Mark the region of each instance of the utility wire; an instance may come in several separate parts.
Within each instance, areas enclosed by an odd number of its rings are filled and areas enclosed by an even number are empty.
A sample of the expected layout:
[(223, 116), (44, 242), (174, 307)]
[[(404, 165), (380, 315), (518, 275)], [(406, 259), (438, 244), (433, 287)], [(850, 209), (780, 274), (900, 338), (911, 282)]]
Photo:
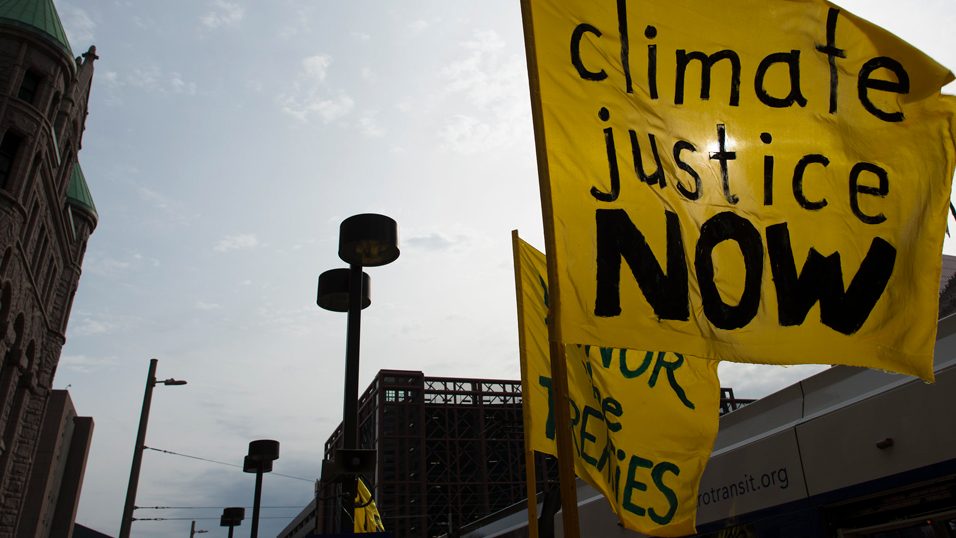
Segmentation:
[[(144, 446), (145, 449), (151, 450), (166, 454), (174, 455), (197, 460), (229, 466), (239, 468), (243, 467), (240, 465), (234, 464), (200, 457), (152, 447)], [(282, 474), (283, 473), (271, 472), (272, 475), (309, 482), (314, 482), (316, 479), (311, 479)]]

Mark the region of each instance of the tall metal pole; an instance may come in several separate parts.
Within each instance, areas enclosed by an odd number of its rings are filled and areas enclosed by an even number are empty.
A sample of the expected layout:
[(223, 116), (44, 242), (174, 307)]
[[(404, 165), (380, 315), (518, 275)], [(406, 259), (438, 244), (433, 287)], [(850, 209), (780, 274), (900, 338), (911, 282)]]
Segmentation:
[(145, 447), (145, 438), (153, 388), (156, 381), (155, 375), (158, 359), (152, 358), (150, 362), (136, 441), (131, 468), (119, 538), (129, 538), (130, 534), (135, 500), (141, 466), (143, 451)]
[[(347, 450), (358, 448), (357, 420), (360, 334), (363, 287), (363, 273), (361, 264), (351, 263), (350, 268), (349, 291), (349, 305), (347, 323), (347, 339), (343, 415), (343, 448)], [(339, 533), (352, 533), (353, 525), (354, 501), (356, 494), (356, 476), (349, 475), (343, 478), (342, 509)]]
[(262, 489), (262, 475), (263, 475), (261, 463), (260, 462), (259, 467), (256, 473), (256, 481), (254, 497), (253, 515), (252, 518), (250, 538), (257, 538), (258, 532), (259, 515)]

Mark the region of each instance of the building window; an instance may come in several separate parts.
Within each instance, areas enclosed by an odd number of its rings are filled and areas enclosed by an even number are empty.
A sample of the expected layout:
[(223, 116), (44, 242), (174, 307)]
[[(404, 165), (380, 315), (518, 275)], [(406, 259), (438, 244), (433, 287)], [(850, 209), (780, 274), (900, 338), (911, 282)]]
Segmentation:
[(34, 250), (31, 262), (31, 268), (35, 276), (40, 274), (39, 262), (45, 257), (47, 248), (49, 245), (49, 237), (46, 230), (46, 226), (41, 224), (40, 231), (36, 242), (34, 246), (35, 250)]
[(40, 205), (39, 196), (36, 198), (31, 209), (28, 226), (23, 229), (21, 239), (24, 244), (28, 244), (32, 236), (33, 231), (36, 225), (40, 210)]
[(12, 171), (16, 156), (23, 139), (19, 134), (11, 131), (7, 131), (0, 142), (0, 188), (6, 188), (11, 171)]
[(31, 104), (35, 104), (35, 100), (37, 96), (42, 77), (34, 71), (28, 70), (24, 75), (18, 94), (18, 98)]
[(53, 97), (50, 103), (49, 109), (47, 113), (47, 116), (52, 122), (54, 119), (57, 111), (61, 100), (61, 92), (56, 92)]
[(49, 302), (50, 296), (54, 289), (59, 272), (58, 268), (55, 262), (55, 258), (51, 254), (49, 265), (49, 272), (47, 276), (47, 281), (42, 292), (44, 301)]

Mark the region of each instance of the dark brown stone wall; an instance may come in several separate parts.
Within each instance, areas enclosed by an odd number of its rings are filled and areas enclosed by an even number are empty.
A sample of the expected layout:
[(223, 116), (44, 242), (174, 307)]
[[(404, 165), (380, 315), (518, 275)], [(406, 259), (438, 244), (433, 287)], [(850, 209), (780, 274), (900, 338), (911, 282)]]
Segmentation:
[[(41, 429), (64, 339), (72, 301), (80, 276), (80, 268), (87, 239), (96, 224), (96, 216), (67, 203), (67, 189), (82, 141), (96, 50), (74, 59), (39, 34), (26, 29), (0, 23), (0, 141), (10, 132), (22, 138), (6, 180), (0, 182), (0, 361), (0, 536), (14, 536), (37, 523), (22, 521), (26, 491), (34, 470)], [(28, 71), (41, 79), (32, 101), (20, 99), (20, 87)]]

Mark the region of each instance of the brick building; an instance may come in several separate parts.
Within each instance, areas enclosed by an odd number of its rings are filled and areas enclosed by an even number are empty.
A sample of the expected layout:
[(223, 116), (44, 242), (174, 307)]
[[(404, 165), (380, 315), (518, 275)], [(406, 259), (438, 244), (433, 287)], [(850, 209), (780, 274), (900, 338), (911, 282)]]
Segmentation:
[(66, 328), (88, 239), (97, 223), (97, 213), (77, 158), (85, 126), (96, 49), (92, 48), (77, 58), (73, 54), (52, 0), (0, 0), (0, 358), (0, 536), (70, 536), (92, 429), (92, 420), (77, 417), (67, 395), (51, 388), (65, 338)]

